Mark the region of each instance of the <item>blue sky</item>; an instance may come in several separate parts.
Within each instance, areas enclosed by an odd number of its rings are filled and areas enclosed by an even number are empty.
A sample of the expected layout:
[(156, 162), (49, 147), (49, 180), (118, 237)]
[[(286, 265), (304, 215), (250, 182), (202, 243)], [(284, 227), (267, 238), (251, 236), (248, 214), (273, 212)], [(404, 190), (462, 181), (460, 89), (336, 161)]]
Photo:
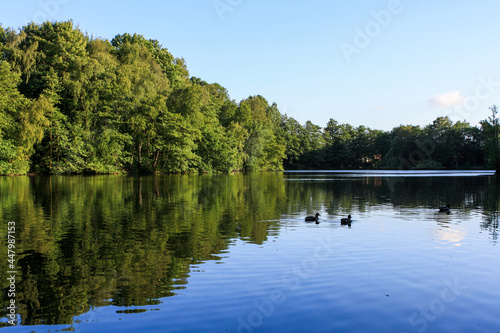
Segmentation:
[(0, 23), (5, 27), (19, 28), (29, 22), (72, 20), (83, 31), (98, 37), (110, 39), (124, 32), (143, 34), (146, 38), (156, 39), (176, 57), (183, 57), (191, 74), (210, 82), (217, 82), (228, 89), (231, 98), (238, 101), (251, 95), (261, 94), (271, 103), (276, 102), (280, 110), (302, 123), (308, 120), (324, 127), (330, 118), (357, 126), (363, 125), (376, 129), (389, 130), (401, 124), (427, 125), (439, 116), (447, 115), (455, 121), (467, 121), (474, 125), (489, 116), (488, 106), (500, 103), (500, 16), (500, 2), (495, 0), (442, 0), (338, 1), (314, 0), (310, 1), (286, 0), (195, 0), (135, 1), (55, 0), (1, 1)]

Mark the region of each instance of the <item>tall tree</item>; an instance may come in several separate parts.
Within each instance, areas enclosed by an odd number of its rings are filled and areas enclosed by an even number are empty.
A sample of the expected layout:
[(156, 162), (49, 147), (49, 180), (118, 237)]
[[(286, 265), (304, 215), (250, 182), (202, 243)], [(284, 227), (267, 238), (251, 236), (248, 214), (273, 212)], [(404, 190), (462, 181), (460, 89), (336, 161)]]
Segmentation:
[(485, 141), (485, 149), (487, 164), (489, 168), (493, 168), (498, 171), (500, 170), (499, 137), (499, 127), (500, 121), (498, 117), (498, 106), (494, 105), (489, 108), (492, 114), (485, 120), (481, 121), (481, 124), (484, 135)]
[(301, 136), (303, 132), (303, 129), (299, 122), (293, 118), (286, 115), (283, 115), (281, 119), (280, 128), (280, 134), (282, 139), (286, 144), (286, 148), (285, 152), (286, 156), (284, 160), (284, 165), (285, 169), (300, 169), (300, 158), (304, 152), (304, 148), (302, 144)]
[(51, 108), (51, 104), (44, 96), (40, 97), (36, 100), (30, 100), (21, 95), (17, 89), (20, 79), (20, 75), (12, 71), (10, 64), (4, 61), (0, 61), (0, 159), (0, 174), (23, 174), (28, 172), (30, 159), (34, 151), (34, 146), (43, 138), (44, 128), (49, 124), (44, 114)]

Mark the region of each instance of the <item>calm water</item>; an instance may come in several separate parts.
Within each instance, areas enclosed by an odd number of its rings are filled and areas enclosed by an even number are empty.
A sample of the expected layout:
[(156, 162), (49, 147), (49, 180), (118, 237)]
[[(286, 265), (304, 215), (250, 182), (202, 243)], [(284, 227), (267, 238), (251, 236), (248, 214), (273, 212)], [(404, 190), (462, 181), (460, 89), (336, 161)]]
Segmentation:
[[(212, 176), (208, 175), (56, 177), (0, 177), (1, 254), (0, 275), (3, 291), (2, 316), (7, 315), (9, 280), (7, 250), (7, 222), (16, 222), (16, 297), (18, 326), (7, 328), (14, 332), (77, 331), (92, 332), (127, 331), (186, 332), (498, 332), (500, 328), (500, 262), (497, 235), (500, 187), (490, 172), (391, 173), (290, 172)], [(304, 222), (304, 215), (321, 213), (320, 224)], [(452, 214), (437, 213), (437, 207), (448, 203), (453, 207)], [(353, 216), (351, 226), (341, 225), (340, 217)], [(9, 327), (6, 316), (0, 324)]]

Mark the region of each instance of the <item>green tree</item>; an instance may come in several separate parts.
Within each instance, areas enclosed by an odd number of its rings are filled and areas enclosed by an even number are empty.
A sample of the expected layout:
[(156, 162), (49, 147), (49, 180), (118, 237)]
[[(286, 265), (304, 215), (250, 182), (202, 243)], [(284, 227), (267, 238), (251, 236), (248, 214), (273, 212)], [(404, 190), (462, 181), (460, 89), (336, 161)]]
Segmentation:
[(162, 69), (167, 78), (172, 89), (177, 89), (185, 87), (189, 84), (189, 74), (184, 59), (180, 58), (176, 58), (156, 40), (152, 39), (147, 40), (144, 36), (137, 34), (132, 35), (125, 33), (126, 34), (117, 35), (112, 41), (112, 45), (117, 48), (124, 44), (138, 44), (148, 49), (154, 59)]
[(391, 138), (390, 147), (387, 153), (384, 157), (382, 167), (390, 169), (412, 169), (426, 158), (418, 145), (419, 139), (422, 133), (420, 126), (408, 125), (400, 125), (400, 126), (393, 128), (390, 134)]
[(17, 89), (20, 79), (20, 75), (12, 71), (9, 63), (2, 61), (0, 63), (0, 147), (0, 174), (23, 174), (28, 173), (30, 158), (34, 151), (34, 146), (43, 138), (44, 130), (48, 123), (44, 113), (51, 107), (50, 102), (43, 96), (35, 100), (28, 99), (21, 95)]
[(279, 136), (280, 128), (280, 122), (276, 112), (279, 112), (276, 105), (270, 106), (263, 96), (251, 96), (247, 99), (241, 101), (236, 112), (236, 119), (248, 133), (244, 146), (244, 169), (251, 171), (256, 170), (281, 170), (284, 157), (285, 159), (286, 142)]
[(336, 120), (330, 119), (323, 132), (326, 144), (326, 158), (330, 168), (351, 168), (355, 163), (356, 158), (355, 153), (354, 141), (357, 135), (356, 129), (351, 124), (339, 124)]
[(301, 163), (303, 166), (303, 168), (310, 169), (320, 169), (324, 164), (324, 156), (325, 140), (322, 134), (322, 129), (319, 125), (314, 124), (310, 121), (306, 121), (305, 125), (302, 127), (301, 134), (301, 144), (304, 152), (301, 158)]
[(485, 120), (481, 121), (482, 130), (484, 137), (484, 148), (487, 162), (487, 166), (496, 170), (500, 170), (499, 137), (499, 127), (500, 121), (497, 115), (498, 113), (498, 106), (494, 105), (489, 108), (492, 114), (492, 115)]
[(293, 118), (286, 115), (281, 116), (280, 130), (280, 134), (282, 139), (286, 144), (286, 149), (285, 154), (284, 165), (285, 169), (296, 169), (300, 168), (300, 158), (304, 152), (304, 148), (302, 144), (301, 135), (303, 135), (303, 129), (299, 122)]

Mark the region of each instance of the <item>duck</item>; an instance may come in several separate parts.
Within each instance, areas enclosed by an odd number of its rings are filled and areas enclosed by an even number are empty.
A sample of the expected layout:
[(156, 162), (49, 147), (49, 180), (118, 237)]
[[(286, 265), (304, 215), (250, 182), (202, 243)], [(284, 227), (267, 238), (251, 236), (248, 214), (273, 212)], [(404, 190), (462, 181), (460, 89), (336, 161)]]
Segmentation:
[(321, 215), (318, 213), (316, 213), (315, 216), (307, 216), (305, 217), (305, 221), (315, 221), (318, 225), (319, 221), (319, 218), (317, 218)]
[(341, 220), (341, 224), (350, 224), (352, 222), (351, 218), (351, 214), (350, 216), (349, 214), (347, 218), (342, 218)]
[(450, 204), (445, 205), (447, 206), (440, 206), (439, 208), (439, 212), (441, 212), (449, 214), (451, 213), (451, 208)]

